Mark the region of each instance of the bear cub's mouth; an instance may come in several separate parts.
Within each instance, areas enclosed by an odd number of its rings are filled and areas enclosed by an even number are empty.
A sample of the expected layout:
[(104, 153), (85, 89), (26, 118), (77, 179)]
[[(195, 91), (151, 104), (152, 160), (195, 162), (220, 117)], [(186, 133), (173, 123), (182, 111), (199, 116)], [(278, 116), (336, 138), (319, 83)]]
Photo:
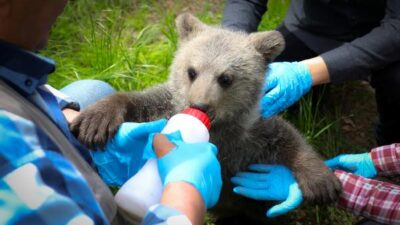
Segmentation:
[(189, 105), (191, 106), (189, 107), (197, 109), (207, 114), (207, 113), (210, 108), (210, 106), (206, 104), (200, 103), (193, 103)]
[(189, 107), (197, 109), (205, 113), (206, 113), (210, 120), (211, 124), (212, 124), (217, 120), (216, 117), (216, 113), (213, 107), (209, 105), (201, 103), (193, 103), (189, 105), (191, 106)]

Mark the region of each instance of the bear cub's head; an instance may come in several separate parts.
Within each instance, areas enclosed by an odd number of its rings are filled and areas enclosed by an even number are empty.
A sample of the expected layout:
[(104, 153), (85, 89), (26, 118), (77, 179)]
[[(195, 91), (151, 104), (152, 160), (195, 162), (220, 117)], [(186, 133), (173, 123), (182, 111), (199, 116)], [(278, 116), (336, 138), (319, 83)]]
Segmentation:
[(184, 107), (191, 106), (206, 111), (214, 123), (242, 119), (250, 116), (258, 118), (259, 112), (259, 101), (261, 96), (267, 64), (280, 54), (284, 47), (284, 41), (280, 33), (276, 31), (260, 32), (249, 34), (206, 25), (190, 14), (186, 13), (177, 16), (176, 23), (179, 39), (179, 47), (172, 64), (169, 81), (178, 97), (177, 101)]

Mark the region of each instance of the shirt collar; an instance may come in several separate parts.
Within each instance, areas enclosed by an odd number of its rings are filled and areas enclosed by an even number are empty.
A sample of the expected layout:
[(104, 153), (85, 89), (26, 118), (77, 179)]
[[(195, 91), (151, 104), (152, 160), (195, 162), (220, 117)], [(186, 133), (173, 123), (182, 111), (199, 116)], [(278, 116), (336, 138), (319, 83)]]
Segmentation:
[(52, 60), (21, 49), (16, 46), (0, 41), (0, 77), (15, 86), (19, 89), (27, 94), (32, 94), (37, 87), (47, 83), (48, 75), (55, 71), (55, 66)]

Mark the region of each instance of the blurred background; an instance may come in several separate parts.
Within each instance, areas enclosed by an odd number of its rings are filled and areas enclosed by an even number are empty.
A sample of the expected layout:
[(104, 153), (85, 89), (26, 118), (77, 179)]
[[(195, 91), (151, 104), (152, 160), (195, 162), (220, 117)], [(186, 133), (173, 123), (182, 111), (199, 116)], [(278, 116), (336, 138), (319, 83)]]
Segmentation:
[[(108, 82), (119, 91), (140, 90), (166, 80), (169, 67), (176, 49), (178, 40), (174, 25), (174, 18), (181, 12), (191, 12), (207, 24), (219, 24), (222, 19), (224, 0), (179, 0), (175, 1), (169, 0), (162, 1), (150, 0), (70, 0), (64, 12), (58, 20), (52, 32), (48, 46), (41, 54), (54, 59), (57, 65), (56, 73), (50, 77), (50, 84), (58, 89), (76, 80), (85, 79), (99, 79)], [(373, 90), (366, 82), (351, 82), (344, 85), (331, 85), (317, 95), (310, 94), (304, 97), (301, 102), (282, 115), (293, 123), (324, 158), (328, 158), (344, 152), (364, 152), (375, 146), (374, 127), (376, 119), (376, 111)], [(304, 206), (287, 215), (287, 224), (303, 225), (330, 225), (334, 224), (349, 225), (358, 219), (343, 211), (331, 206)], [(270, 30), (276, 28), (284, 18), (290, 0), (269, 0), (268, 11), (264, 16), (258, 30)], [(214, 225), (212, 216), (208, 215), (206, 225)]]

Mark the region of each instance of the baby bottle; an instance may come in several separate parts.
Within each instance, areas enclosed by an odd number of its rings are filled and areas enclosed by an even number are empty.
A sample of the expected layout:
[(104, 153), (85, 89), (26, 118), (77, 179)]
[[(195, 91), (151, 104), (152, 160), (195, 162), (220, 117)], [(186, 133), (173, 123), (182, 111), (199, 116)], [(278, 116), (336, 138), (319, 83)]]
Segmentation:
[[(115, 196), (115, 200), (123, 216), (129, 221), (133, 223), (139, 223), (143, 218), (149, 207), (160, 202), (163, 189), (163, 185), (158, 173), (157, 163), (157, 159), (149, 159), (142, 168), (119, 189)], [(167, 134), (179, 131), (184, 142), (188, 143), (209, 142), (209, 137), (210, 121), (207, 115), (203, 112), (194, 108), (188, 108), (171, 117), (164, 128), (161, 132), (163, 134)]]

